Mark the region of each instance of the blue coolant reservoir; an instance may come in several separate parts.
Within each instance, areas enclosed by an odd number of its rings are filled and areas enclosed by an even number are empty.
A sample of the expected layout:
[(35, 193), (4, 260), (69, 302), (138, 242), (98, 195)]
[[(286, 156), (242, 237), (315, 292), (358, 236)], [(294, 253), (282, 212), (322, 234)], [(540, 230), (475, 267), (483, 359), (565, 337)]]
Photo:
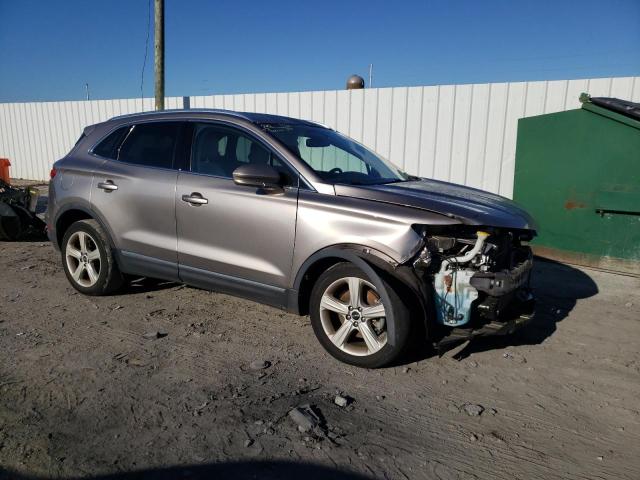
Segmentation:
[(477, 272), (474, 270), (453, 270), (443, 269), (434, 276), (435, 303), (438, 322), (444, 325), (456, 327), (464, 325), (469, 322), (471, 315), (471, 308), (472, 302), (478, 298), (478, 292), (474, 287), (470, 285), (470, 279)]

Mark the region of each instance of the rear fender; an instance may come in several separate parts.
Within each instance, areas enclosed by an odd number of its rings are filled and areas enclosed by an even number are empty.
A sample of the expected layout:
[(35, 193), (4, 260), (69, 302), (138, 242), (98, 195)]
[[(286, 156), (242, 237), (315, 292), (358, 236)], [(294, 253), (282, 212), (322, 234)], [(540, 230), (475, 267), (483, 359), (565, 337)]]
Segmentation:
[(63, 233), (57, 231), (57, 228), (61, 219), (70, 212), (75, 211), (81, 212), (98, 222), (107, 234), (108, 240), (111, 248), (116, 249), (117, 247), (113, 239), (115, 238), (107, 223), (100, 213), (91, 208), (88, 203), (74, 203), (65, 204), (57, 213), (53, 224), (53, 230), (49, 232), (50, 238), (57, 248), (60, 248), (60, 243)]

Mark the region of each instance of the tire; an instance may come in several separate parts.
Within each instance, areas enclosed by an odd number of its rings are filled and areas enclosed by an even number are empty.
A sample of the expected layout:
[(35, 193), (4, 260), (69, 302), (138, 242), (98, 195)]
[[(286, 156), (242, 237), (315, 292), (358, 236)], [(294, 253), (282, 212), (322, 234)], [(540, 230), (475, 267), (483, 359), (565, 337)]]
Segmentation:
[(75, 289), (84, 294), (97, 296), (111, 294), (119, 290), (124, 283), (124, 279), (113, 256), (108, 238), (105, 232), (98, 222), (92, 219), (78, 221), (72, 224), (65, 233), (61, 245), (61, 252), (63, 267), (68, 280)]
[[(410, 310), (396, 290), (383, 279), (382, 284), (383, 292), (379, 292), (362, 270), (349, 263), (340, 263), (333, 266), (320, 275), (311, 292), (310, 305), (310, 318), (315, 335), (324, 348), (335, 358), (345, 363), (366, 368), (377, 368), (390, 365), (399, 359), (406, 350), (410, 342), (411, 320)], [(395, 339), (392, 346), (387, 336), (386, 327), (390, 320), (394, 321)], [(352, 303), (351, 296), (353, 291), (360, 292), (359, 299)], [(389, 305), (383, 302), (382, 297), (388, 297)]]

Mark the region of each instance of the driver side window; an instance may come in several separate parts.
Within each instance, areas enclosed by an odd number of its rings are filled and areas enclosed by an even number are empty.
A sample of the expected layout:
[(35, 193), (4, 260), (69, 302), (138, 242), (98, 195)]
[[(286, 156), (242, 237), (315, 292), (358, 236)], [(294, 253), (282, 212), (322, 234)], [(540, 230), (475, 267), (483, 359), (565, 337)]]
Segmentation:
[(279, 171), (287, 185), (297, 184), (297, 176), (289, 167), (285, 165), (269, 150), (259, 141), (238, 130), (211, 123), (197, 123), (194, 127), (191, 151), (191, 172), (232, 179), (234, 170), (240, 166), (250, 164), (264, 164), (272, 166)]

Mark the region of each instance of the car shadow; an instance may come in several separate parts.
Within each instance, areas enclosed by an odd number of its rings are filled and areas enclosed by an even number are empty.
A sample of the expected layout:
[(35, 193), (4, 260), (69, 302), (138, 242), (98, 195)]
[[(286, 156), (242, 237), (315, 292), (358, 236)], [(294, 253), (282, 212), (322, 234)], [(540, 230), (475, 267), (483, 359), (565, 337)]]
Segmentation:
[[(164, 480), (187, 479), (191, 480), (218, 479), (251, 480), (256, 479), (265, 480), (288, 479), (323, 480), (329, 479), (336, 480), (365, 480), (373, 478), (359, 474), (315, 464), (280, 461), (240, 461), (238, 462), (229, 462), (183, 466), (141, 470), (117, 473), (98, 476), (70, 477), (55, 476), (56, 480), (64, 478), (71, 480)], [(0, 466), (0, 480), (47, 480), (54, 477), (35, 476), (4, 470)]]
[(147, 277), (130, 277), (122, 289), (116, 294), (122, 295), (146, 293), (163, 290), (174, 288), (183, 284), (181, 284), (176, 282), (163, 280)]
[[(476, 337), (461, 348), (462, 344), (452, 347), (447, 354), (458, 360), (466, 358), (475, 353), (492, 350), (498, 350), (516, 346), (541, 344), (556, 331), (558, 323), (565, 319), (576, 305), (578, 300), (591, 297), (598, 293), (598, 287), (588, 274), (574, 267), (558, 262), (536, 256), (531, 279), (531, 286), (536, 300), (535, 317), (531, 322), (512, 334), (494, 336)], [(412, 352), (410, 361), (414, 362), (426, 359), (437, 354), (431, 346)], [(456, 349), (460, 349), (455, 354), (451, 355)]]

